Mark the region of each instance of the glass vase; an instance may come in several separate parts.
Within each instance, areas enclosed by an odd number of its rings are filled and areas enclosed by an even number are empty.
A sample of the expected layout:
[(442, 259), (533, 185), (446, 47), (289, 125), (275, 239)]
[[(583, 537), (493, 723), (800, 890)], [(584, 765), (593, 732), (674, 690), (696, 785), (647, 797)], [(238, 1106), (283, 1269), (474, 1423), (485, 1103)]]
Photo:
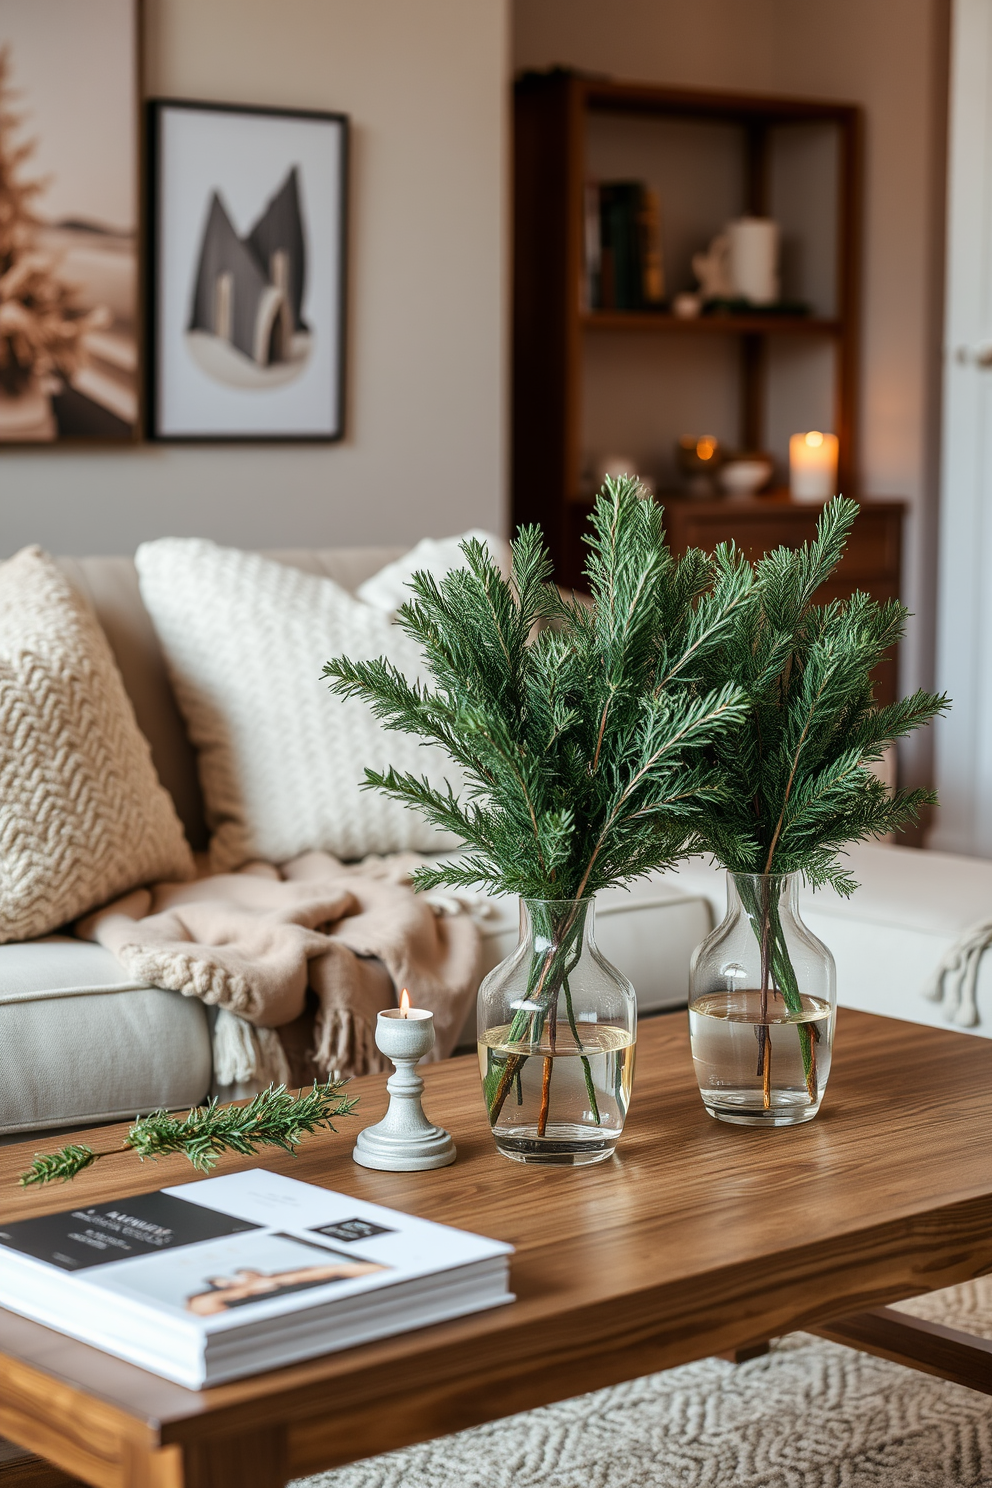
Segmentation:
[(766, 1126), (794, 1125), (812, 1119), (819, 1109), (829, 1074), (836, 1013), (835, 965), (831, 953), (803, 923), (798, 911), (798, 874), (727, 874), (727, 916), (696, 949), (690, 967), (689, 1014), (691, 1047), (697, 1081), (706, 1110), (717, 1119), (741, 1125)]
[(633, 1075), (636, 1029), (636, 1003), (633, 985), (598, 951), (594, 936), (594, 901), (586, 899), (562, 901), (520, 900), (520, 937), (517, 949), (482, 981), (478, 999), (478, 1044), (484, 1096), (497, 1150), (519, 1162), (570, 1165), (592, 1164), (610, 1157), (622, 1132), (629, 1103)]

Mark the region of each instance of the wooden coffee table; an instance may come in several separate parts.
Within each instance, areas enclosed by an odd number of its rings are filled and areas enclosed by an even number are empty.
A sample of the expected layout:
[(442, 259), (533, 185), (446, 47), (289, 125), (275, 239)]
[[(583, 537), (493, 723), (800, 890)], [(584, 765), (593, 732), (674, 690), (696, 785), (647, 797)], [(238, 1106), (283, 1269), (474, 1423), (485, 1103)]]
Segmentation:
[[(522, 1167), (497, 1156), (484, 1120), (475, 1059), (463, 1057), (427, 1071), (427, 1111), (455, 1134), (460, 1158), (452, 1168), (397, 1176), (358, 1168), (349, 1158), (358, 1121), (342, 1121), (340, 1134), (309, 1140), (298, 1158), (268, 1157), (265, 1164), (296, 1177), (513, 1242), (516, 1304), (195, 1394), (8, 1312), (0, 1312), (0, 1434), (39, 1455), (0, 1470), (0, 1488), (55, 1488), (71, 1475), (99, 1488), (273, 1488), (302, 1475), (712, 1354), (751, 1346), (775, 1335), (840, 1318), (992, 1271), (992, 1042), (842, 1010), (830, 1088), (820, 1117), (804, 1127), (762, 1131), (717, 1124), (703, 1112), (692, 1073), (684, 1014), (642, 1022), (631, 1119), (615, 1159), (590, 1169)], [(38, 1143), (0, 1149), (0, 1215), (9, 1220), (188, 1180), (191, 1172), (181, 1159), (140, 1166), (130, 1157), (107, 1159), (68, 1188), (20, 1191), (13, 1182)], [(383, 1077), (356, 1081), (363, 1125), (385, 1109)], [(218, 1172), (252, 1164), (224, 1161)], [(119, 1129), (103, 1128), (99, 1146)]]

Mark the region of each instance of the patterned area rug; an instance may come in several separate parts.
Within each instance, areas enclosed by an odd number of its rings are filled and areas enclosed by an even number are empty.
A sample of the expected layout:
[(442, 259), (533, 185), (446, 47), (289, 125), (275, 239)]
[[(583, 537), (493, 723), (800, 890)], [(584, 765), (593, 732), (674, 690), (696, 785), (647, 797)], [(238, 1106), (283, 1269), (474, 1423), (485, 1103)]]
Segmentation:
[[(992, 1398), (798, 1332), (775, 1342), (771, 1354), (739, 1366), (708, 1359), (300, 1481), (298, 1488), (992, 1488)], [(992, 1337), (992, 1278), (900, 1306), (951, 1326)]]

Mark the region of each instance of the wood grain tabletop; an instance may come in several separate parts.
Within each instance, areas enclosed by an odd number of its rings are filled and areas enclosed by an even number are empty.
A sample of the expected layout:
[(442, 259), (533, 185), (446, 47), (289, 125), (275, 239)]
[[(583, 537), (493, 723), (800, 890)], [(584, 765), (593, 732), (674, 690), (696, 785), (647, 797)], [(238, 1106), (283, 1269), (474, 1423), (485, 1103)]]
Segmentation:
[[(421, 1174), (387, 1174), (360, 1168), (350, 1158), (356, 1132), (385, 1111), (385, 1076), (354, 1081), (359, 1113), (290, 1155), (220, 1161), (217, 1174), (259, 1164), (304, 1180), (511, 1242), (516, 1304), (196, 1393), (0, 1310), (0, 1433), (34, 1447), (94, 1483), (121, 1485), (139, 1480), (119, 1474), (125, 1437), (145, 1452), (174, 1443), (184, 1453), (185, 1473), (167, 1482), (193, 1484), (195, 1445), (250, 1436), (261, 1454), (278, 1438), (278, 1469), (252, 1469), (242, 1481), (269, 1483), (428, 1437), (992, 1271), (992, 1040), (841, 1010), (832, 1074), (820, 1116), (806, 1125), (782, 1129), (744, 1129), (715, 1122), (702, 1109), (692, 1070), (684, 1012), (641, 1021), (631, 1116), (615, 1157), (595, 1167), (526, 1167), (497, 1155), (485, 1119), (476, 1060), (469, 1056), (425, 1069), (427, 1113), (453, 1133), (460, 1154), (454, 1167)], [(20, 1190), (15, 1181), (34, 1153), (61, 1144), (34, 1141), (0, 1148), (0, 1217), (6, 1221), (176, 1184), (196, 1177), (181, 1157), (140, 1165), (131, 1154), (107, 1158), (67, 1187)], [(41, 1443), (39, 1422), (56, 1398), (62, 1410), (94, 1422), (74, 1458), (60, 1443)], [(111, 1146), (127, 1128), (99, 1128), (92, 1145)], [(111, 1436), (117, 1444), (105, 1461), (98, 1454)]]

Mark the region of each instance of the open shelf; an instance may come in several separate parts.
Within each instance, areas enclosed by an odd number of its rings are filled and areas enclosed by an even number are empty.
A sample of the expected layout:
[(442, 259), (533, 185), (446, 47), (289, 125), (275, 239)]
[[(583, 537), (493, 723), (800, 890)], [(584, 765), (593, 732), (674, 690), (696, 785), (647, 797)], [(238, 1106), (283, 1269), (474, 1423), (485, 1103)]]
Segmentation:
[[(538, 522), (545, 532), (560, 581), (574, 583), (582, 573), (587, 506), (578, 495), (601, 459), (620, 457), (665, 488), (678, 482), (678, 440), (707, 429), (729, 450), (769, 450), (779, 484), (787, 467), (789, 434), (807, 428), (831, 429), (839, 438), (839, 490), (858, 490), (856, 435), (861, 197), (862, 112), (848, 103), (653, 87), (554, 70), (520, 76), (515, 87), (514, 174), (513, 522)], [(741, 215), (774, 217), (782, 229), (782, 301), (810, 306), (807, 316), (755, 309), (685, 318), (652, 310), (587, 309), (589, 289), (584, 266), (588, 181), (644, 181), (659, 196), (666, 293), (672, 298), (693, 284), (692, 259), (726, 223)], [(747, 501), (716, 499), (707, 513), (701, 504), (662, 495), (679, 541), (733, 535), (749, 546), (806, 540), (817, 510), (799, 507), (781, 493)], [(880, 594), (898, 595), (898, 506), (867, 522), (885, 527), (885, 560), (872, 578)]]
[(581, 312), (579, 319), (583, 329), (595, 331), (632, 331), (662, 334), (777, 334), (839, 337), (843, 332), (842, 322), (834, 318), (753, 313), (747, 314), (709, 314), (692, 318), (654, 311), (596, 311)]

